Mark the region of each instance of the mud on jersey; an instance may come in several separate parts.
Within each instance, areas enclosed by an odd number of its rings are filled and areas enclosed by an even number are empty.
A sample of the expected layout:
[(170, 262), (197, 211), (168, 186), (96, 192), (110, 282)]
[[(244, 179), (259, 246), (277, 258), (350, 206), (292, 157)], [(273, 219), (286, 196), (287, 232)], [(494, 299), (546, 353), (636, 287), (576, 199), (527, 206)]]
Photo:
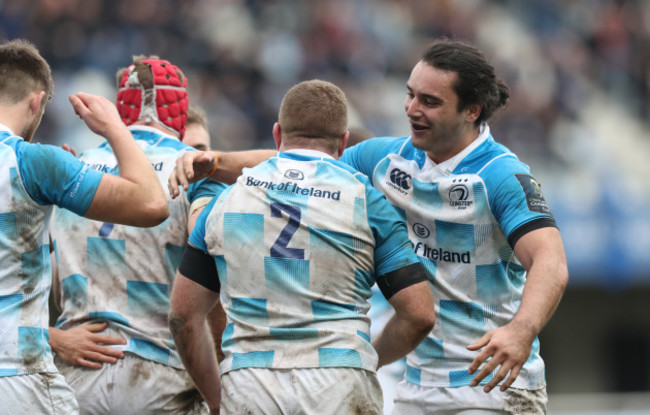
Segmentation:
[[(170, 217), (155, 227), (145, 228), (128, 226), (89, 220), (59, 209), (55, 211), (52, 231), (55, 241), (62, 312), (56, 325), (64, 330), (89, 321), (109, 321), (107, 333), (127, 338), (126, 351), (147, 359), (182, 369), (167, 323), (171, 285), (187, 241), (189, 207), (199, 197), (212, 197), (225, 188), (223, 184), (209, 180), (204, 180), (191, 185), (188, 191), (173, 200), (168, 196)], [(184, 151), (194, 151), (173, 137), (152, 128), (130, 125), (132, 134), (150, 161), (167, 194), (167, 178), (175, 166), (176, 160)], [(92, 169), (118, 175), (116, 158), (110, 147), (105, 143), (97, 148), (80, 154), (80, 158)]]
[[(519, 308), (526, 272), (512, 251), (512, 243), (519, 229), (536, 220), (546, 221), (545, 226), (554, 226), (554, 222), (539, 185), (530, 174), (528, 167), (506, 148), (493, 140), (485, 124), (478, 138), (458, 155), (436, 166), (424, 152), (413, 147), (409, 137), (396, 138), (388, 137), (367, 140), (345, 151), (342, 160), (369, 176), (374, 184), (401, 213), (408, 224), (409, 235), (414, 251), (428, 271), (435, 301), (436, 323), (428, 337), (407, 357), (406, 380), (423, 386), (452, 387), (469, 385), (473, 377), (466, 371), (477, 352), (467, 351), (466, 346), (473, 343), (488, 331), (508, 323)], [(526, 389), (537, 389), (545, 385), (544, 364), (539, 354), (539, 340), (535, 339), (530, 355), (513, 386)], [(491, 381), (491, 374), (482, 383)]]
[(303, 151), (282, 153), (251, 169), (245, 169), (238, 181), (203, 211), (190, 238), (190, 243), (215, 258), (221, 286), (221, 300), (227, 315), (227, 325), (223, 333), (222, 346), (226, 358), (221, 364), (221, 373), (249, 367), (289, 368), (348, 367), (376, 371), (377, 355), (369, 339), (368, 298), (377, 277), (418, 262), (409, 245), (406, 229), (398, 214), (379, 192), (372, 188), (364, 176), (331, 158), (313, 156)]
[(27, 143), (4, 126), (0, 125), (0, 231), (0, 377), (46, 372), (56, 372), (49, 343), (48, 328), (49, 317), (48, 308), (52, 272), (50, 260), (48, 230), (53, 204), (70, 209), (80, 215), (85, 214), (93, 198), (102, 175), (89, 169), (71, 155), (53, 146)]

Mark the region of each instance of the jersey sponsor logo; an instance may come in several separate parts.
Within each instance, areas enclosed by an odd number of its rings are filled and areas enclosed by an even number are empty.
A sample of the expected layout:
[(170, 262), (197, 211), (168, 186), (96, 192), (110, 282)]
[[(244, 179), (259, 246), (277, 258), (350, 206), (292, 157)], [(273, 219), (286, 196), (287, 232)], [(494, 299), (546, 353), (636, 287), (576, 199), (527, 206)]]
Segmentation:
[(290, 182), (275, 183), (271, 181), (265, 181), (257, 179), (253, 177), (247, 176), (245, 184), (248, 186), (261, 187), (269, 190), (276, 191), (286, 192), (309, 196), (316, 197), (338, 201), (340, 200), (341, 192), (340, 190), (335, 192), (328, 190), (319, 189), (314, 187), (299, 187), (296, 183)]
[[(466, 185), (461, 183), (457, 183), (452, 186), (449, 192), (449, 200), (450, 206), (455, 207), (461, 210), (465, 209), (473, 204), (473, 200), (468, 200), (469, 196), (469, 190)], [(463, 181), (467, 183), (468, 179), (454, 179), (452, 183)]]
[(390, 182), (386, 182), (387, 185), (401, 193), (401, 194), (406, 195), (408, 190), (412, 187), (412, 176), (405, 172), (395, 167), (389, 174)]
[(542, 193), (541, 186), (531, 175), (525, 174), (515, 174), (516, 177), (525, 193), (526, 200), (529, 211), (536, 212), (548, 215), (553, 216)]
[(415, 235), (423, 239), (427, 239), (430, 235), (430, 231), (425, 225), (418, 223), (414, 223), (412, 227), (412, 229)]
[(285, 171), (284, 176), (285, 177), (291, 180), (303, 180), (304, 178), (304, 174), (300, 170), (294, 169), (289, 169)]
[(424, 257), (431, 259), (431, 260), (448, 262), (470, 264), (470, 251), (462, 252), (462, 253), (444, 250), (445, 249), (431, 247), (424, 243), (420, 242), (414, 245), (414, 254)]
[[(93, 164), (88, 164), (89, 168), (105, 173), (114, 174), (118, 174), (119, 166), (110, 166), (106, 164), (100, 163)], [(161, 161), (157, 163), (151, 163), (151, 164), (155, 171), (162, 171), (164, 163)]]

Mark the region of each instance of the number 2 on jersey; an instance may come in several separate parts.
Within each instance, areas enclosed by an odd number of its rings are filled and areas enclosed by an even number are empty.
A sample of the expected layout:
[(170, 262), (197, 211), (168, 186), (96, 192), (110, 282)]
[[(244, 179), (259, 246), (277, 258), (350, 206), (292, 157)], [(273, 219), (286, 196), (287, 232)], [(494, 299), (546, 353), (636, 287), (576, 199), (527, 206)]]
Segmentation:
[(288, 221), (273, 245), (270, 250), (271, 257), (281, 258), (304, 259), (304, 249), (294, 248), (289, 248), (288, 245), (292, 237), (297, 230), (299, 226), (301, 218), (301, 212), (300, 207), (276, 202), (271, 204), (271, 217), (282, 217), (282, 212), (288, 213), (289, 217)]

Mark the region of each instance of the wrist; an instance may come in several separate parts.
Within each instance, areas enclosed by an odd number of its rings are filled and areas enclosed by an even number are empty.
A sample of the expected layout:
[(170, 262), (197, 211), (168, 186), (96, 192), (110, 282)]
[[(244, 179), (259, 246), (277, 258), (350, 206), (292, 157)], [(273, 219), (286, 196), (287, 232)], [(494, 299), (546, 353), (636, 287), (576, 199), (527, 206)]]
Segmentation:
[(510, 322), (510, 325), (514, 326), (517, 331), (524, 334), (532, 340), (539, 334), (539, 330), (535, 324), (522, 318), (515, 318)]
[(211, 150), (215, 158), (214, 165), (208, 174), (208, 177), (213, 175), (216, 171), (218, 167), (219, 163), (219, 156), (217, 152), (213, 150)]

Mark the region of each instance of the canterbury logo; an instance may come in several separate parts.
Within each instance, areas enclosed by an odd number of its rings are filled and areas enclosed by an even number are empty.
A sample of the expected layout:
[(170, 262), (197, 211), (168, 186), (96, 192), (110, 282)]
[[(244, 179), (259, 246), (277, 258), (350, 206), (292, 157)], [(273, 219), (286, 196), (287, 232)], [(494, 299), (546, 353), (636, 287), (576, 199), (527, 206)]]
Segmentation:
[(390, 174), (390, 178), (391, 182), (403, 189), (406, 190), (410, 189), (412, 176), (397, 168), (394, 168)]

